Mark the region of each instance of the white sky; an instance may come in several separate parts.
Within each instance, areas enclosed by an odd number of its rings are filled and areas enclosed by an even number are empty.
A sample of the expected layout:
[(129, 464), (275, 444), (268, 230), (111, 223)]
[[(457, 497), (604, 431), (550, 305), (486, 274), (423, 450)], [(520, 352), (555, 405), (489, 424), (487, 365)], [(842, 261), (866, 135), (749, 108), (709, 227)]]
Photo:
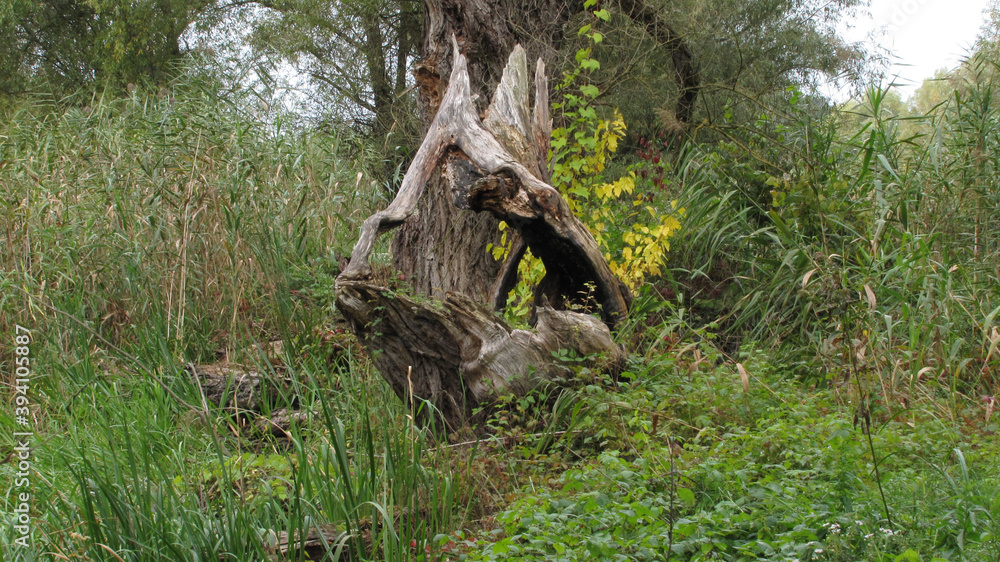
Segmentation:
[(905, 98), (911, 96), (925, 78), (930, 78), (938, 68), (954, 68), (969, 51), (985, 19), (984, 12), (991, 0), (872, 0), (869, 13), (845, 24), (853, 27), (844, 33), (849, 40), (860, 40), (873, 31), (875, 42), (889, 49), (894, 55), (894, 63), (889, 72), (889, 77), (898, 76), (895, 82), (901, 84), (900, 93)]

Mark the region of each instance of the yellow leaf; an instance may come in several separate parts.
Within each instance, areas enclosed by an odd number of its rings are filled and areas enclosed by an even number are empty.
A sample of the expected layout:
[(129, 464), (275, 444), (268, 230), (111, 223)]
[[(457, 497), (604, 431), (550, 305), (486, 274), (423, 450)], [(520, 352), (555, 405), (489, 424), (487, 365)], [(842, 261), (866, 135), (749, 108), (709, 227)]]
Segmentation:
[(632, 194), (635, 188), (634, 179), (631, 175), (626, 175), (619, 179), (618, 182), (621, 186), (622, 191), (628, 194)]

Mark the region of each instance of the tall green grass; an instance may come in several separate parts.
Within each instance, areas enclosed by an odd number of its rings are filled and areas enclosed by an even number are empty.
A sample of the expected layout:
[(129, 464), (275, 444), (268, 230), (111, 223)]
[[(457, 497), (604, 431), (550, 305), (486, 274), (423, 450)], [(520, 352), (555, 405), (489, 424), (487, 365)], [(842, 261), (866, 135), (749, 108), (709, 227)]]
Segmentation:
[[(4, 240), (0, 247), (0, 333), (11, 334), (16, 323), (32, 329), (33, 402), (32, 549), (15, 548), (13, 529), (5, 524), (0, 539), (3, 559), (178, 560), (267, 560), (280, 534), (291, 537), (290, 559), (305, 559), (299, 544), (318, 528), (334, 539), (329, 545), (359, 559), (403, 560), (423, 551), (427, 540), (454, 527), (459, 512), (447, 452), (428, 456), (425, 433), (407, 424), (407, 411), (355, 347), (331, 349), (326, 338), (334, 328), (332, 293), (338, 258), (348, 251), (359, 222), (385, 201), (381, 181), (368, 175), (363, 144), (346, 132), (289, 130), (268, 106), (267, 96), (247, 90), (226, 91), (217, 80), (191, 72), (163, 91), (137, 91), (127, 98), (91, 96), (60, 100), (26, 99), (0, 115), (0, 223)], [(220, 360), (245, 364), (291, 385), (272, 405), (309, 411), (308, 420), (281, 438), (255, 433), (244, 419), (206, 403), (183, 365)], [(14, 352), (5, 342), (0, 359), (7, 385)], [(275, 339), (285, 344), (277, 360), (258, 351)], [(5, 436), (17, 430), (11, 410), (0, 412)], [(13, 496), (0, 505), (3, 522), (13, 522)], [(12, 465), (0, 467), (5, 483)]]
[[(343, 253), (356, 224), (381, 202), (377, 181), (366, 177), (363, 163), (346, 158), (355, 144), (340, 133), (285, 130), (281, 118), (265, 120), (267, 101), (251, 91), (225, 91), (211, 78), (185, 75), (185, 80), (159, 92), (135, 92), (131, 98), (111, 99), (97, 95), (57, 101), (40, 98), (24, 101), (3, 115), (0, 127), (0, 185), (5, 186), (1, 213), (5, 240), (0, 256), (5, 281), (63, 309), (74, 295), (87, 295), (85, 309), (73, 312), (115, 342), (152, 315), (149, 302), (163, 299), (168, 340), (179, 343), (186, 357), (202, 358), (233, 343), (209, 338), (246, 332), (255, 337), (274, 330), (272, 325), (252, 326), (268, 307), (265, 297), (277, 288), (272, 274), (261, 261), (261, 252), (270, 252), (274, 240), (280, 241), (280, 261), (302, 268)], [(6, 290), (4, 299), (24, 298)]]
[[(6, 527), (3, 540), (4, 559), (47, 559), (46, 552), (95, 560), (262, 560), (271, 555), (278, 536), (286, 532), (293, 538), (291, 559), (302, 559), (293, 537), (306, 537), (311, 528), (323, 529), (331, 539), (330, 550), (340, 549), (362, 559), (402, 560), (412, 557), (411, 541), (417, 542), (421, 553), (427, 540), (454, 527), (456, 509), (450, 468), (434, 469), (426, 453), (425, 433), (401, 423), (406, 413), (373, 372), (296, 372), (298, 392), (294, 400), (313, 414), (303, 427), (294, 426), (286, 439), (264, 437), (240, 428), (237, 419), (210, 408), (205, 419), (180, 405), (168, 392), (127, 368), (113, 374), (100, 372), (86, 349), (75, 348), (59, 370), (61, 400), (51, 400), (38, 409), (46, 414), (45, 426), (36, 428), (35, 467), (32, 476), (33, 549), (14, 548), (11, 527)], [(198, 391), (179, 367), (163, 366), (160, 374), (179, 395), (196, 404)], [(333, 392), (319, 381), (335, 377), (347, 387)], [(2, 510), (9, 521), (14, 505), (7, 503)]]
[(731, 350), (748, 341), (776, 349), (784, 362), (810, 380), (843, 381), (857, 368), (872, 374), (891, 401), (939, 391), (952, 396), (994, 395), (1000, 388), (995, 328), (1000, 305), (998, 226), (997, 170), (994, 160), (1000, 149), (995, 125), (999, 110), (989, 75), (982, 73), (929, 116), (893, 115), (886, 107), (887, 88), (870, 87), (863, 102), (819, 117), (792, 104), (762, 117), (762, 123), (730, 135), (734, 142), (690, 150), (676, 167), (685, 184), (680, 203), (687, 211), (684, 231), (674, 243), (675, 278), (685, 285), (706, 319), (718, 322)]

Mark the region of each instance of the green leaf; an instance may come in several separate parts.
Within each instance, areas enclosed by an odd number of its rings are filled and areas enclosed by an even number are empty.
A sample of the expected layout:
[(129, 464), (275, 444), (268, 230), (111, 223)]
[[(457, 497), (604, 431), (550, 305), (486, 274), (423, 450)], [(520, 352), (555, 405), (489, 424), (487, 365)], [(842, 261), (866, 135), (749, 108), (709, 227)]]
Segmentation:
[(584, 9), (588, 9), (596, 5), (597, 4), (597, 0), (586, 0), (584, 4)]
[(591, 38), (595, 43), (599, 43), (603, 41), (603, 36), (604, 35), (599, 32), (594, 32), (591, 36)]
[(581, 60), (579, 64), (583, 68), (587, 70), (596, 70), (600, 68), (600, 62), (592, 58), (586, 58), (588, 59)]
[(606, 9), (602, 9), (594, 12), (595, 16), (604, 21), (609, 21), (610, 17), (610, 12)]
[(585, 96), (592, 98), (594, 98), (598, 96), (600, 92), (596, 86), (592, 85), (585, 85), (580, 87), (580, 92)]
[(785, 222), (775, 211), (771, 210), (768, 213), (782, 237), (787, 241), (792, 241), (793, 238), (790, 230)]
[(886, 171), (888, 171), (897, 182), (903, 182), (900, 178), (896, 173), (886, 158), (883, 154), (877, 154), (877, 158), (883, 166)]
[(590, 29), (593, 27), (589, 24), (585, 24), (587, 25), (582, 26), (578, 32), (578, 36), (585, 34), (590, 31)]
[(687, 488), (679, 487), (677, 490), (677, 495), (684, 503), (692, 505), (696, 503), (695, 495), (693, 491)]

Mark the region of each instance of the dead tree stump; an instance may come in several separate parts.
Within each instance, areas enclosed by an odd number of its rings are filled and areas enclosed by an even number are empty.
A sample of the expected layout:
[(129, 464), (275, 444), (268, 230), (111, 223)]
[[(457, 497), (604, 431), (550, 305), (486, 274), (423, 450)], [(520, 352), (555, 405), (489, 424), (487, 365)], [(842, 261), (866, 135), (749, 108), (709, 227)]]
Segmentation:
[[(413, 397), (427, 402), (449, 431), (458, 429), (475, 409), (504, 394), (523, 395), (541, 382), (563, 376), (567, 370), (552, 354), (565, 349), (596, 360), (617, 362), (623, 353), (611, 337), (610, 329), (627, 314), (630, 296), (626, 287), (612, 274), (588, 228), (573, 215), (561, 194), (544, 180), (550, 178), (547, 161), (551, 131), (544, 63), (539, 59), (534, 75), (534, 105), (529, 104), (532, 91), (525, 52), (519, 45), (512, 52), (492, 102), (481, 119), (471, 98), (467, 62), (453, 39), (454, 63), (449, 83), (437, 113), (404, 178), (394, 202), (365, 221), (349, 264), (337, 279), (337, 305), (364, 346), (379, 350), (375, 364), (399, 397), (408, 402)], [(398, 226), (415, 211), (418, 199), (434, 172), (443, 174), (451, 191), (452, 205), (478, 212), (488, 212), (509, 225), (519, 235), (493, 286), (488, 303), (475, 302), (468, 296), (450, 293), (440, 300), (372, 284), (369, 258), (378, 236)], [(547, 273), (535, 291), (536, 322), (532, 331), (511, 329), (493, 313), (506, 304), (506, 295), (517, 281), (517, 266), (527, 248), (542, 260)]]

